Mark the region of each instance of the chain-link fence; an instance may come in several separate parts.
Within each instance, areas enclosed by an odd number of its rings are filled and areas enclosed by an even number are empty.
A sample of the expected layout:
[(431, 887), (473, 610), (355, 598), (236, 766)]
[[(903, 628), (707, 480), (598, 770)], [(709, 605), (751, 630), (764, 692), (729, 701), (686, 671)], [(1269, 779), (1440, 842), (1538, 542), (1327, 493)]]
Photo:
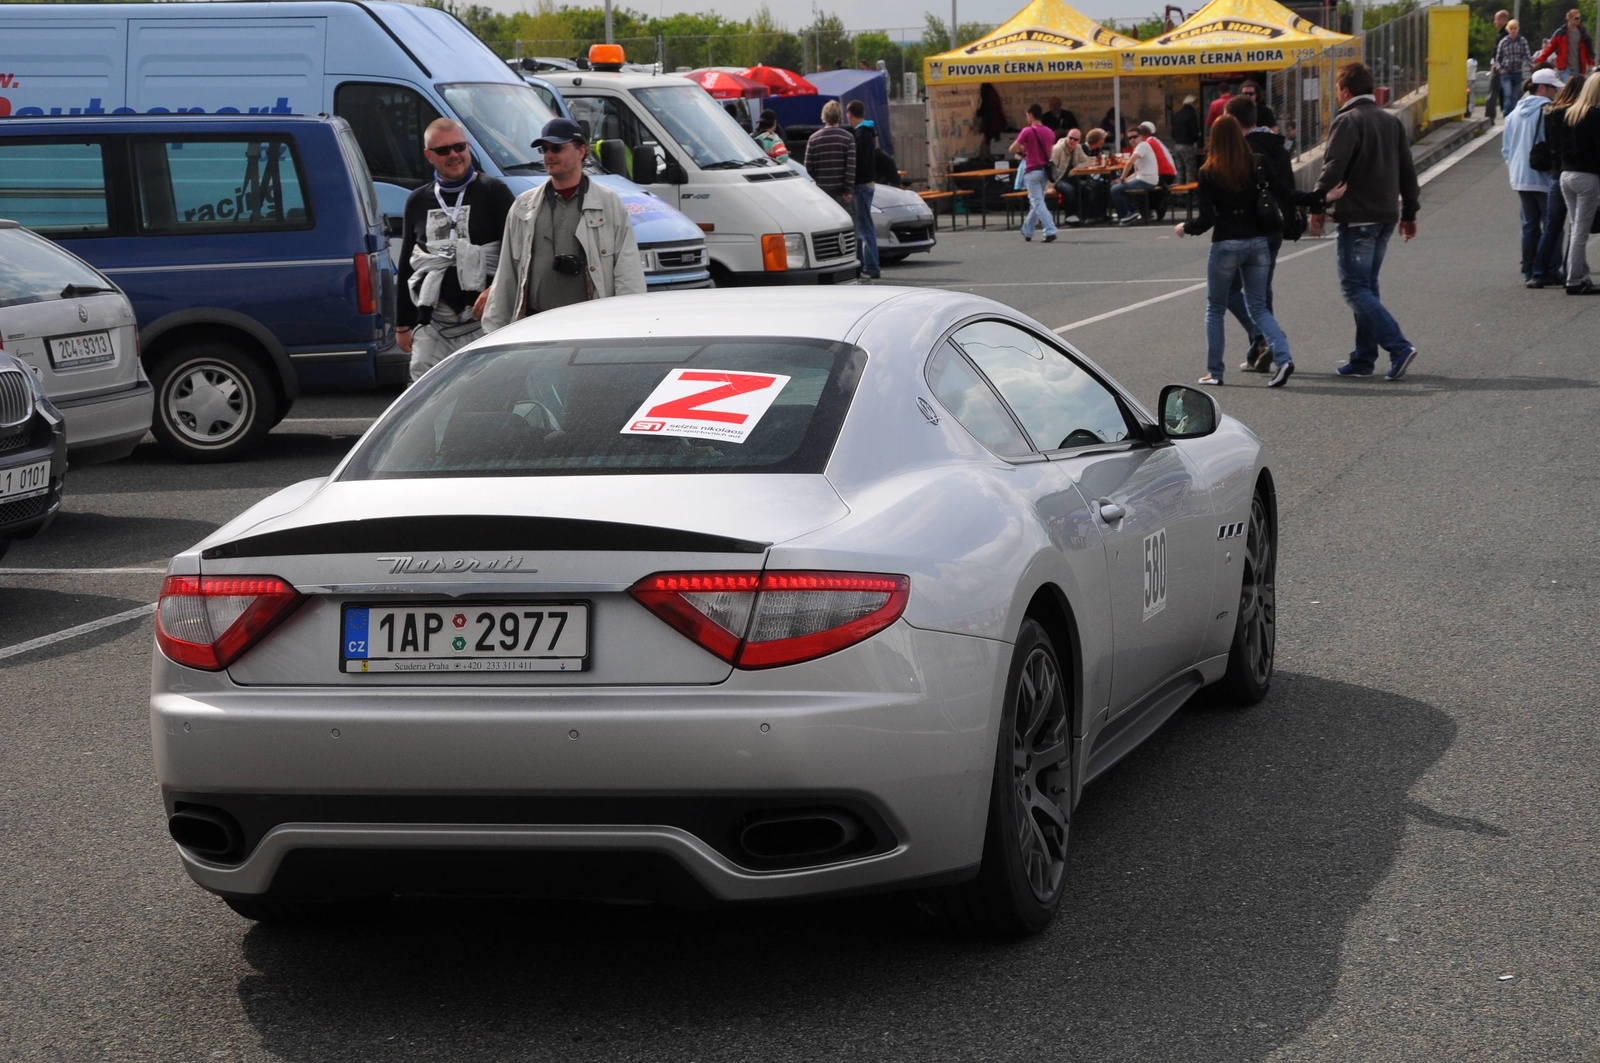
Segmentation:
[(1429, 34), (1428, 9), (1423, 7), (1391, 20), (1365, 32), (1361, 37), (1362, 59), (1372, 72), (1378, 88), (1379, 103), (1384, 105), (1401, 100), (1428, 83)]

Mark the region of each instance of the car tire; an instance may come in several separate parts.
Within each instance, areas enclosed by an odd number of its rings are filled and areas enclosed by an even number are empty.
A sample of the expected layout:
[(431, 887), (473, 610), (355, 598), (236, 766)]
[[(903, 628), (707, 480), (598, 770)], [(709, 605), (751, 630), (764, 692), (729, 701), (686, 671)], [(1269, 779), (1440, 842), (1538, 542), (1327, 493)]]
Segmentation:
[(1266, 498), (1258, 491), (1253, 498), (1243, 554), (1240, 595), (1226, 672), (1215, 688), (1215, 697), (1223, 703), (1244, 706), (1259, 703), (1269, 692), (1275, 661), (1275, 600), (1276, 540)]
[(275, 422), (278, 402), (265, 372), (254, 358), (239, 348), (221, 343), (199, 343), (182, 346), (157, 358), (149, 370), (156, 396), (151, 430), (161, 447), (191, 462), (210, 463), (236, 460), (258, 447)]
[(1007, 683), (990, 795), (982, 862), (976, 879), (929, 893), (920, 899), (923, 909), (943, 923), (961, 930), (1011, 938), (1035, 933), (1047, 927), (1062, 899), (1072, 814), (1071, 703), (1057, 653), (1048, 634), (1036, 620), (1026, 618), (1019, 633)]
[(265, 895), (222, 898), (229, 907), (240, 916), (263, 924), (280, 925), (314, 924), (338, 921), (351, 922), (374, 916), (386, 908), (392, 898), (385, 897), (368, 897), (331, 901), (312, 901), (277, 898)]

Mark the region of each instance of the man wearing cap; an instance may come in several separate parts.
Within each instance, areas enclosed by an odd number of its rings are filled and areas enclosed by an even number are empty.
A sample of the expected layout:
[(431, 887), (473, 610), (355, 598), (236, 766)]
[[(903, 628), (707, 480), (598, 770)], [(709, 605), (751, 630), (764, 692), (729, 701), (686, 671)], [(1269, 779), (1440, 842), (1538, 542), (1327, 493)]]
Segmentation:
[(1184, 97), (1182, 105), (1174, 115), (1171, 126), (1172, 154), (1177, 177), (1177, 183), (1182, 184), (1198, 181), (1197, 149), (1200, 138), (1199, 118), (1195, 106), (1197, 99), (1193, 94)]
[(410, 356), (410, 377), (414, 381), (437, 363), (483, 334), (480, 320), (498, 264), (506, 218), (515, 196), (502, 180), (475, 171), (465, 129), (452, 118), (438, 118), (424, 132), (424, 153), (435, 169), (434, 182), (414, 190), (406, 200), (401, 254), (399, 262), (398, 343)]
[(1533, 72), (1531, 91), (1506, 114), (1502, 139), (1502, 155), (1507, 165), (1511, 186), (1520, 199), (1521, 233), (1521, 274), (1526, 287), (1543, 288), (1547, 275), (1557, 272), (1560, 263), (1540, 263), (1537, 253), (1546, 222), (1546, 209), (1553, 180), (1549, 173), (1534, 169), (1530, 164), (1530, 149), (1536, 142), (1546, 139), (1542, 121), (1546, 105), (1559, 91), (1561, 83), (1557, 72), (1547, 67)]
[(583, 128), (567, 118), (550, 120), (532, 146), (541, 148), (549, 181), (517, 197), (505, 224), (501, 267), (496, 274), (483, 317), (485, 331), (490, 332), (523, 317), (592, 299), (646, 292), (646, 286), (640, 253), (627, 208), (616, 193), (592, 181), (582, 172), (587, 149)]

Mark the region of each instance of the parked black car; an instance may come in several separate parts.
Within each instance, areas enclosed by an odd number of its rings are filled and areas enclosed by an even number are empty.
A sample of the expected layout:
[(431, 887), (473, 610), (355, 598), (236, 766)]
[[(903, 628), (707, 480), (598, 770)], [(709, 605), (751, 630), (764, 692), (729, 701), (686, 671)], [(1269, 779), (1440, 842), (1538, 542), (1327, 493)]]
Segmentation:
[(46, 398), (30, 367), (0, 350), (0, 556), (4, 555), (12, 540), (31, 538), (50, 524), (60, 506), (67, 461), (65, 421), (62, 415)]

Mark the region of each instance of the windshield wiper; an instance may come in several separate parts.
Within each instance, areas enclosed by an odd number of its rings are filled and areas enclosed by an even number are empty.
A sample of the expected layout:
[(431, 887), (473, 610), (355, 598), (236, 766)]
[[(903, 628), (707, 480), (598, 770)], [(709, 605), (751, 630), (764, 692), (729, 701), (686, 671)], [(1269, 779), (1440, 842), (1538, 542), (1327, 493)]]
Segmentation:
[(60, 298), (66, 299), (93, 294), (115, 292), (116, 288), (96, 285), (85, 285), (70, 283), (60, 291)]
[(521, 171), (524, 170), (541, 173), (547, 172), (547, 168), (542, 161), (534, 160), (510, 165), (502, 168), (507, 172)]
[(699, 165), (700, 170), (709, 170), (743, 168), (762, 164), (754, 160), (745, 160), (728, 159)]

